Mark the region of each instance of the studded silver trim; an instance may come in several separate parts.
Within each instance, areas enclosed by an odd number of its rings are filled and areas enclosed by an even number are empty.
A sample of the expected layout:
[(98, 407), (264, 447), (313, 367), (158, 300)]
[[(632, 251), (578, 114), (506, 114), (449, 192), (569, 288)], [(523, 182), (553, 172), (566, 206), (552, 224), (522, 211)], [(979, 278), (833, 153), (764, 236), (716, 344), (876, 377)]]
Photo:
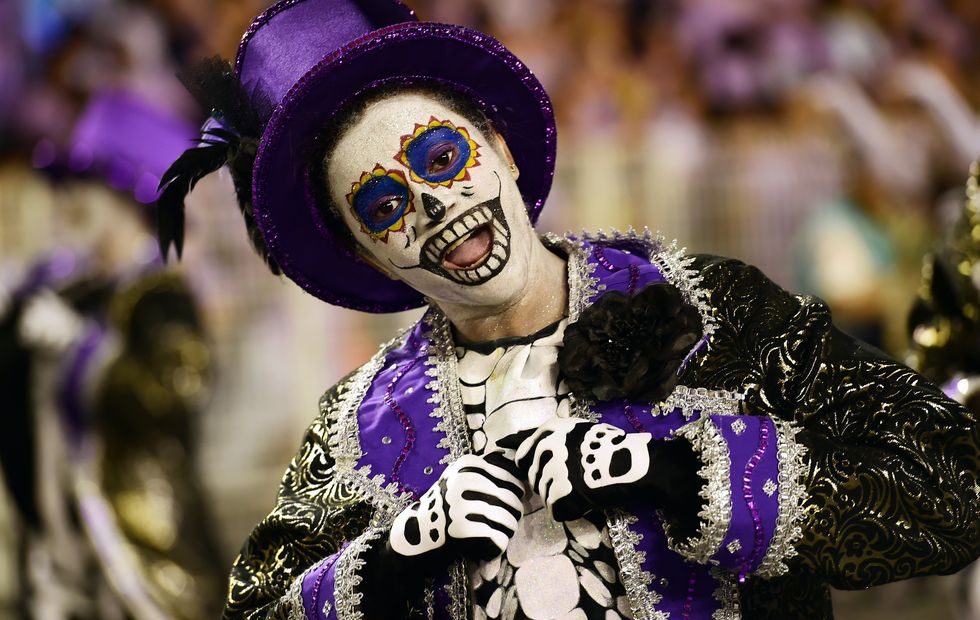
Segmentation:
[(427, 337), (430, 343), (430, 351), (425, 363), (428, 368), (425, 375), (433, 379), (425, 386), (434, 393), (427, 402), (435, 406), (430, 416), (440, 420), (434, 428), (443, 435), (436, 446), (449, 452), (439, 462), (448, 465), (470, 451), (470, 444), (466, 428), (458, 377), (457, 362), (454, 351), (450, 322), (443, 312), (433, 304), (422, 319), (427, 328)]
[(629, 527), (639, 521), (636, 516), (620, 511), (615, 511), (608, 514), (607, 520), (610, 538), (619, 567), (619, 573), (630, 604), (633, 620), (668, 620), (670, 614), (656, 609), (663, 597), (652, 588), (654, 576), (641, 568), (646, 559), (646, 553), (637, 549), (643, 536)]
[(327, 441), (330, 454), (335, 461), (334, 470), (339, 473), (353, 470), (363, 453), (361, 449), (357, 416), (357, 412), (376, 375), (381, 371), (388, 353), (404, 339), (404, 335), (381, 346), (379, 350), (368, 363), (357, 370), (349, 381), (349, 387), (339, 399), (321, 399), (320, 405), (321, 413), (327, 425)]
[(448, 610), (451, 620), (467, 620), (469, 616), (469, 607), (467, 577), (465, 566), (463, 562), (457, 562), (450, 567), (449, 571), (450, 581), (445, 587), (450, 602)]
[[(548, 235), (544, 238), (548, 244), (564, 250), (567, 256), (568, 302), (569, 323), (576, 321), (584, 309), (588, 307), (591, 300), (600, 290), (599, 280), (594, 276), (596, 265), (589, 262), (583, 242), (559, 237), (555, 235)], [(573, 417), (599, 422), (601, 417), (594, 407), (595, 402), (587, 397), (570, 394), (570, 409)]]
[(720, 431), (709, 416), (705, 415), (696, 421), (678, 429), (675, 434), (690, 441), (693, 448), (699, 455), (703, 465), (697, 473), (707, 481), (698, 494), (706, 500), (703, 509), (699, 512), (700, 526), (698, 535), (686, 541), (675, 541), (667, 531), (668, 546), (674, 551), (689, 560), (701, 564), (714, 563), (711, 557), (719, 551), (730, 524), (732, 511), (730, 477), (731, 465), (728, 447)]
[[(685, 297), (686, 301), (698, 309), (702, 319), (705, 340), (710, 344), (710, 337), (717, 328), (717, 322), (709, 305), (707, 292), (700, 287), (702, 279), (699, 273), (691, 268), (694, 258), (686, 255), (686, 248), (679, 248), (676, 240), (668, 242), (661, 233), (654, 234), (646, 227), (640, 232), (630, 226), (625, 233), (615, 230), (608, 234), (600, 229), (596, 234), (583, 233), (583, 237), (590, 241), (601, 243), (613, 241), (629, 241), (646, 246), (650, 251), (649, 258), (656, 264), (667, 281), (677, 287)], [(692, 350), (689, 359), (700, 347), (700, 342)]]
[(785, 561), (797, 554), (795, 543), (802, 537), (803, 505), (807, 498), (806, 490), (802, 480), (807, 468), (805, 462), (806, 448), (796, 441), (797, 427), (787, 421), (771, 418), (776, 427), (778, 472), (778, 512), (774, 533), (765, 556), (756, 573), (765, 578), (769, 578), (785, 574), (788, 570)]
[(360, 604), (363, 596), (358, 587), (362, 581), (360, 570), (365, 566), (365, 561), (361, 556), (372, 542), (381, 538), (384, 532), (381, 528), (373, 528), (368, 530), (353, 540), (337, 560), (335, 571), (334, 598), (338, 620), (362, 620), (364, 616), (360, 608)]
[(713, 592), (713, 597), (719, 606), (712, 615), (712, 620), (741, 620), (741, 610), (738, 584), (733, 574), (716, 567), (711, 570), (712, 577), (718, 582), (718, 586)]
[(309, 574), (320, 567), (320, 564), (316, 564), (302, 573), (299, 577), (293, 580), (285, 597), (286, 605), (288, 611), (287, 620), (307, 620), (307, 616), (304, 604), (302, 593), (303, 582)]
[(700, 412), (723, 415), (737, 415), (741, 413), (741, 404), (745, 399), (745, 394), (720, 390), (710, 390), (703, 388), (689, 388), (678, 384), (667, 399), (653, 407), (651, 411), (652, 415), (668, 415), (676, 409), (680, 409), (686, 420), (692, 419), (695, 413)]
[(400, 511), (411, 503), (411, 496), (407, 493), (399, 493), (396, 483), (387, 483), (382, 473), (371, 477), (370, 466), (355, 467), (363, 454), (360, 443), (357, 413), (364, 398), (374, 379), (383, 367), (388, 353), (393, 349), (402, 345), (407, 335), (408, 331), (383, 345), (367, 364), (358, 369), (349, 381), (347, 390), (337, 399), (321, 398), (320, 407), (326, 429), (328, 449), (335, 462), (333, 468), (334, 478), (370, 503), (375, 509), (370, 523), (371, 527), (389, 524)]

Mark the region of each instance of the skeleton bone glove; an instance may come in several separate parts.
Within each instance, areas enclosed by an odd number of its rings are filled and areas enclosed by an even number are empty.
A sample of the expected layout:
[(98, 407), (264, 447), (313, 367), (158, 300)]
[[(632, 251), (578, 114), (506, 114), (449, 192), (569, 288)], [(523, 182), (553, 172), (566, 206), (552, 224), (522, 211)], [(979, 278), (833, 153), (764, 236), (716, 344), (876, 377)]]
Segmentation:
[(397, 554), (408, 557), (460, 554), (472, 560), (488, 560), (502, 553), (515, 532), (522, 509), (523, 483), (518, 479), (515, 465), (499, 454), (491, 454), (486, 456), (464, 455), (446, 469), (438, 481), (414, 504), (400, 513), (394, 520), (389, 539), (390, 548)]
[(624, 504), (630, 498), (647, 497), (659, 508), (665, 503), (681, 504), (673, 507), (686, 517), (693, 517), (699, 508), (697, 492), (703, 482), (697, 474), (698, 461), (684, 440), (654, 441), (649, 433), (628, 433), (610, 424), (594, 424), (585, 420), (570, 418), (556, 418), (545, 423), (519, 445), (515, 460), (522, 472), (527, 472), (527, 479), (532, 489), (540, 495), (557, 521), (575, 520), (595, 507), (609, 508)]
[(395, 517), (386, 543), (373, 544), (362, 555), (371, 570), (364, 571), (361, 590), (364, 595), (362, 605), (367, 619), (409, 617), (407, 610), (422, 590), (426, 579), (444, 573), (448, 564), (459, 556), (475, 561), (488, 561), (503, 553), (517, 529), (518, 520), (522, 512), (523, 482), (519, 479), (516, 465), (498, 452), (480, 456), (470, 454), (462, 456), (445, 470), (440, 477), (418, 500)]

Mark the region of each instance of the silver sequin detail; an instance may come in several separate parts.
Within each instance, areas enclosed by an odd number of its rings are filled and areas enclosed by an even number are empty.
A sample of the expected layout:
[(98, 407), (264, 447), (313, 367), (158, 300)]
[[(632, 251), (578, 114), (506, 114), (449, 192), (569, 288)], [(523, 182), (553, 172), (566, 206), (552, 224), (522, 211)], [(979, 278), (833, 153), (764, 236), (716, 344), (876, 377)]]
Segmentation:
[(718, 586), (713, 593), (713, 597), (720, 606), (712, 615), (712, 620), (741, 620), (741, 614), (738, 584), (733, 574), (716, 567), (711, 570), (712, 577), (718, 582)]
[(388, 436), (384, 436), (381, 441), (383, 445), (390, 445), (392, 441), (391, 437)]
[[(720, 415), (737, 415), (741, 413), (741, 404), (745, 398), (744, 393), (731, 392), (723, 390), (710, 390), (703, 388), (689, 388), (685, 386), (678, 385), (666, 400), (656, 405), (651, 411), (651, 415), (668, 415), (678, 408), (687, 420), (691, 420), (696, 412), (707, 412)], [(744, 426), (744, 422), (738, 421), (737, 422)]]
[(431, 466), (426, 466), (423, 470), (424, 475), (429, 475), (433, 474), (434, 470), (435, 469)]
[(375, 528), (367, 531), (354, 539), (337, 560), (335, 572), (335, 589), (334, 598), (338, 620), (362, 620), (364, 616), (360, 608), (360, 603), (363, 595), (357, 588), (363, 579), (359, 571), (365, 566), (365, 560), (359, 556), (368, 548), (370, 543), (381, 538), (384, 532), (381, 528)]
[(744, 421), (740, 419), (736, 419), (731, 425), (732, 430), (737, 437), (744, 433), (747, 427)]
[(771, 497), (777, 489), (777, 485), (771, 478), (767, 480), (763, 486), (763, 490), (767, 496)]
[(434, 393), (428, 402), (436, 406), (429, 415), (440, 420), (434, 429), (444, 435), (436, 446), (449, 452), (439, 461), (443, 464), (449, 464), (470, 451), (470, 444), (466, 428), (458, 377), (457, 364), (451, 331), (450, 322), (443, 312), (432, 305), (422, 319), (428, 329), (427, 336), (430, 343), (430, 353), (425, 363), (428, 368), (425, 374), (432, 379), (426, 387)]
[(335, 479), (369, 502), (375, 509), (370, 523), (371, 527), (389, 524), (399, 512), (411, 503), (411, 496), (407, 493), (400, 493), (396, 483), (387, 483), (382, 473), (371, 477), (370, 465), (355, 469), (358, 461), (363, 455), (360, 442), (357, 412), (376, 375), (380, 372), (390, 351), (402, 345), (409, 332), (405, 331), (401, 335), (382, 346), (372, 359), (355, 373), (346, 392), (339, 399), (321, 398), (320, 408), (326, 428), (327, 441), (330, 453), (335, 461), (333, 468)]
[(741, 543), (739, 539), (735, 539), (728, 543), (726, 547), (730, 554), (734, 554), (742, 548)]
[(638, 517), (619, 511), (608, 514), (608, 524), (610, 537), (619, 567), (619, 573), (626, 591), (634, 620), (668, 620), (669, 613), (656, 610), (656, 606), (663, 598), (652, 587), (654, 576), (641, 568), (646, 559), (646, 553), (637, 549), (643, 536), (629, 527), (638, 521)]
[(778, 482), (778, 513), (774, 533), (768, 550), (757, 572), (762, 577), (769, 578), (784, 574), (789, 570), (784, 561), (797, 554), (794, 544), (802, 535), (803, 505), (808, 495), (801, 479), (806, 471), (805, 457), (806, 449), (796, 441), (797, 427), (786, 421), (773, 418), (777, 436)]
[(671, 549), (695, 563), (707, 564), (715, 553), (719, 550), (730, 525), (732, 511), (730, 478), (731, 464), (727, 445), (719, 430), (709, 416), (704, 416), (697, 421), (680, 428), (675, 434), (690, 441), (695, 451), (699, 454), (704, 465), (697, 473), (707, 481), (698, 494), (707, 501), (699, 513), (700, 525), (700, 534), (692, 539), (679, 542), (672, 539), (668, 533), (668, 544)]

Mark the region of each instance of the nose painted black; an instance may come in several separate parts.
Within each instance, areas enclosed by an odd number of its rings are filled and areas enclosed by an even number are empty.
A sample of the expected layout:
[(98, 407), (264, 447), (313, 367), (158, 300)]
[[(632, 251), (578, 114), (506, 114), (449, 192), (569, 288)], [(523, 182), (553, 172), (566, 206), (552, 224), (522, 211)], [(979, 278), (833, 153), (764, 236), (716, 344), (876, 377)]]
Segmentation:
[(422, 193), (422, 198), (423, 208), (427, 216), (434, 221), (438, 222), (445, 218), (446, 214), (446, 206), (438, 199), (430, 194)]

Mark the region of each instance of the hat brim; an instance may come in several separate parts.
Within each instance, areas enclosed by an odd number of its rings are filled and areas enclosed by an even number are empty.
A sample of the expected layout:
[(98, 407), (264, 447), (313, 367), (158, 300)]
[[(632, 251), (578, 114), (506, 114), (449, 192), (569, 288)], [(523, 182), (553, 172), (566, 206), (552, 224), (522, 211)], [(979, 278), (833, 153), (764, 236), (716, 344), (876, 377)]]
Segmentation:
[(556, 149), (556, 132), (552, 107), (546, 92), (529, 69), (492, 37), (461, 26), (410, 21), (377, 30), (326, 56), (293, 86), (272, 115), (260, 143), (253, 172), (253, 207), (256, 220), (271, 254), (286, 275), (311, 294), (329, 303), (368, 312), (395, 312), (419, 307), (425, 302), (421, 294), (403, 283), (393, 281), (353, 256), (321, 221), (308, 174), (315, 136), (332, 116), (356, 95), (374, 87), (391, 83), (438, 83), (471, 95), (484, 110), (504, 137), (521, 173), (517, 182), (532, 221), (536, 220), (552, 184)]

